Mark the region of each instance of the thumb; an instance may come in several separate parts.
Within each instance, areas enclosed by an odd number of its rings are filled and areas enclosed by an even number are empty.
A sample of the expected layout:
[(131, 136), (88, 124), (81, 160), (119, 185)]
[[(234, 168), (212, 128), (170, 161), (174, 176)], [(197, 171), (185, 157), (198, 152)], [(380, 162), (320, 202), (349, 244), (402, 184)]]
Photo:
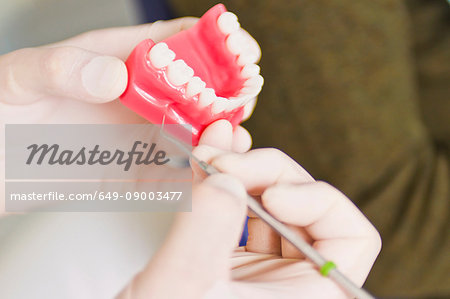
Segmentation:
[(238, 243), (246, 215), (245, 190), (243, 185), (233, 177), (225, 174), (216, 174), (207, 178), (200, 184), (194, 187), (193, 194), (192, 212), (180, 213), (177, 217), (166, 241), (143, 272), (130, 284), (134, 288), (128, 293), (132, 293), (134, 298), (139, 298), (150, 295), (154, 298), (200, 298), (215, 282), (229, 279), (231, 253)]
[(230, 122), (224, 119), (220, 119), (209, 125), (203, 132), (199, 140), (199, 144), (212, 146), (219, 149), (226, 151), (231, 151), (233, 140), (233, 128)]
[(42, 47), (40, 48), (28, 48), (15, 51), (0, 57), (0, 101), (12, 104), (25, 104), (33, 102), (45, 96), (52, 96), (62, 98), (69, 98), (94, 103), (101, 103), (113, 100), (121, 95), (127, 86), (127, 70), (124, 62), (114, 56), (107, 56), (74, 47)]

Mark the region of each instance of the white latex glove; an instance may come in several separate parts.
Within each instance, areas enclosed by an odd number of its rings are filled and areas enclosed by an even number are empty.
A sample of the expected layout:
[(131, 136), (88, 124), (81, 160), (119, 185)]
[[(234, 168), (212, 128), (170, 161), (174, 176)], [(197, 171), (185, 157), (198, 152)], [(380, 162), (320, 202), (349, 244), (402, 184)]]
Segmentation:
[[(160, 21), (155, 23), (131, 27), (113, 28), (93, 31), (82, 34), (64, 41), (42, 47), (22, 49), (0, 56), (0, 115), (1, 123), (53, 123), (57, 122), (72, 123), (127, 123), (139, 119), (137, 115), (115, 101), (125, 90), (127, 82), (127, 71), (124, 61), (135, 46), (144, 39), (150, 38), (158, 42), (182, 30), (190, 27), (196, 22), (197, 18), (182, 18), (169, 21)], [(105, 105), (95, 105), (100, 103), (105, 103)]]
[[(125, 90), (127, 83), (127, 71), (124, 61), (135, 46), (144, 39), (150, 38), (158, 42), (195, 24), (197, 18), (188, 17), (167, 21), (162, 21), (138, 26), (106, 29), (88, 32), (61, 42), (41, 47), (22, 49), (0, 56), (0, 217), (4, 211), (5, 128), (4, 124), (48, 124), (57, 123), (73, 124), (146, 123), (146, 121), (120, 103), (117, 99)], [(250, 149), (251, 138), (245, 130), (239, 127), (235, 130), (239, 136), (245, 136), (243, 143), (235, 142), (234, 150), (241, 151)]]
[[(282, 239), (258, 218), (251, 215), (248, 225), (250, 235), (246, 247), (236, 249), (246, 215), (245, 188), (251, 195), (260, 196), (263, 204), (273, 215), (297, 231), (327, 259), (335, 262), (340, 270), (358, 285), (363, 284), (380, 250), (381, 242), (378, 232), (348, 198), (330, 185), (316, 181), (297, 163), (280, 151), (273, 149), (257, 149), (244, 154), (231, 153), (201, 144), (194, 152), (200, 158), (209, 162), (226, 173), (210, 176), (193, 187), (193, 212), (179, 214), (164, 244), (150, 262), (119, 296), (119, 298), (311, 298), (344, 298), (349, 297), (333, 281), (320, 275), (316, 268), (288, 243)], [(230, 137), (232, 129), (217, 124)], [(201, 140), (203, 144), (213, 137), (205, 133)], [(199, 171), (198, 178), (203, 177)]]

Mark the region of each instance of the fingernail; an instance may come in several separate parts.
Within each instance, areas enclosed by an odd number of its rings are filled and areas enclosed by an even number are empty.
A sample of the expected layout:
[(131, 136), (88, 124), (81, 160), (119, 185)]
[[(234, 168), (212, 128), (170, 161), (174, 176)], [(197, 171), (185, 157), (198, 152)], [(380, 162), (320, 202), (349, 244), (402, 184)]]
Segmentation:
[(82, 68), (82, 83), (86, 91), (92, 96), (101, 100), (112, 100), (120, 96), (121, 93), (125, 90), (127, 82), (127, 71), (124, 63), (117, 58), (108, 56), (99, 56), (94, 58), (86, 65)]
[(215, 174), (210, 176), (203, 181), (213, 187), (219, 189), (228, 193), (233, 197), (237, 198), (241, 198), (241, 199), (246, 197), (247, 193), (243, 184), (239, 180), (232, 176), (222, 173), (218, 173), (220, 174)]

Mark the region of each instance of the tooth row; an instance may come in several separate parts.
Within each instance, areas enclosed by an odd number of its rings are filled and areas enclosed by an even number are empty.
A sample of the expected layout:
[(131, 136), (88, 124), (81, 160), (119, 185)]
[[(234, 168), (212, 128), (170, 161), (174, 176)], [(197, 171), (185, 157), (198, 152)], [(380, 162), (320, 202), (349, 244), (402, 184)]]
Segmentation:
[(264, 81), (262, 77), (259, 75), (260, 69), (258, 65), (254, 64), (259, 58), (254, 51), (247, 51), (251, 46), (248, 45), (246, 36), (238, 31), (239, 27), (236, 16), (231, 13), (223, 13), (218, 21), (222, 31), (227, 31), (230, 35), (227, 41), (234, 54), (239, 55), (238, 62), (241, 60), (243, 67), (241, 71), (241, 76), (247, 79), (238, 97), (228, 99), (216, 96), (214, 89), (210, 88), (206, 88), (206, 83), (201, 80), (202, 79), (194, 75), (194, 70), (187, 65), (182, 59), (175, 60), (175, 53), (164, 43), (159, 43), (153, 46), (149, 53), (149, 57), (150, 61), (154, 67), (159, 68), (167, 67), (166, 73), (168, 81), (175, 86), (181, 86), (186, 84), (186, 96), (189, 98), (198, 95), (198, 104), (199, 108), (204, 108), (211, 105), (211, 113), (216, 114), (226, 111), (231, 111), (244, 105), (257, 96), (261, 89)]
[(249, 102), (257, 96), (260, 92), (263, 85), (264, 81), (263, 77), (258, 74), (250, 78), (245, 81), (243, 86), (238, 97), (233, 97), (229, 99), (224, 98), (216, 96), (214, 90), (210, 88), (206, 88), (200, 93), (199, 98), (198, 104), (200, 108), (206, 107), (212, 104), (211, 111), (213, 114), (217, 114), (223, 111), (231, 111), (238, 108), (243, 106)]
[(249, 64), (256, 63), (259, 59), (261, 55), (261, 51), (259, 46), (255, 39), (247, 32), (241, 28), (236, 15), (230, 12), (225, 12), (218, 18), (217, 22), (218, 28), (226, 35), (228, 35), (226, 42), (227, 47), (230, 52), (238, 56), (238, 64), (242, 66)]
[(166, 72), (169, 82), (176, 86), (180, 86), (188, 83), (194, 74), (194, 70), (187, 65), (184, 61), (180, 59), (174, 61), (176, 56), (174, 52), (170, 50), (166, 43), (161, 42), (156, 44), (150, 49), (149, 53), (149, 57), (150, 61), (154, 67), (158, 68), (162, 68), (167, 67), (167, 72)]

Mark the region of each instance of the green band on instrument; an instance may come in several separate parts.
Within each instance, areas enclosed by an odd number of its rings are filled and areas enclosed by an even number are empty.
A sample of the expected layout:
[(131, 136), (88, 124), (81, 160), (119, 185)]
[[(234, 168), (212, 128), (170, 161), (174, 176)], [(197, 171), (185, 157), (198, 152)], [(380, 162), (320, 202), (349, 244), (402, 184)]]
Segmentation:
[(329, 272), (337, 267), (336, 266), (332, 261), (327, 261), (320, 269), (320, 274), (325, 277), (328, 276)]

